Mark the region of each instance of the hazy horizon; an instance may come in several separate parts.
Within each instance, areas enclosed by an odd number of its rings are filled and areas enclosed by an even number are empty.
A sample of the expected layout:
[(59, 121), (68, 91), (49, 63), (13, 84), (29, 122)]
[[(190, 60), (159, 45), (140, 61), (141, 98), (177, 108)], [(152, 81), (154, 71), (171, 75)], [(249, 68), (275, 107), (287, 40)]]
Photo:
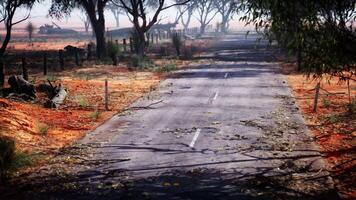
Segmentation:
[[(48, 11), (51, 4), (51, 0), (46, 0), (41, 3), (36, 3), (33, 7), (31, 11), (30, 18), (26, 21), (19, 24), (14, 27), (14, 29), (19, 28), (23, 28), (28, 22), (32, 22), (37, 28), (45, 24), (50, 24), (55, 23), (62, 27), (71, 28), (84, 28), (83, 22), (81, 21), (80, 17), (84, 17), (83, 13), (81, 13), (78, 8), (74, 10), (69, 17), (65, 17), (59, 20), (48, 16)], [(105, 22), (106, 28), (113, 29), (127, 27), (133, 26), (126, 15), (120, 15), (120, 26), (116, 28), (116, 23), (113, 15), (110, 10), (106, 9), (105, 12)], [(162, 12), (160, 15), (162, 19), (161, 23), (165, 23), (174, 22), (177, 14), (177, 9), (174, 7)], [(231, 28), (239, 28), (244, 29), (245, 24), (239, 21), (240, 16), (235, 15), (234, 19), (231, 22)], [(29, 12), (25, 9), (20, 9), (15, 16), (15, 20), (20, 19)], [(210, 24), (214, 26), (219, 21), (221, 21), (221, 17), (220, 17), (219, 13)], [(197, 20), (194, 16), (191, 23), (191, 27), (200, 26)], [(2, 23), (0, 28), (4, 28)], [(179, 23), (178, 28), (182, 27)]]

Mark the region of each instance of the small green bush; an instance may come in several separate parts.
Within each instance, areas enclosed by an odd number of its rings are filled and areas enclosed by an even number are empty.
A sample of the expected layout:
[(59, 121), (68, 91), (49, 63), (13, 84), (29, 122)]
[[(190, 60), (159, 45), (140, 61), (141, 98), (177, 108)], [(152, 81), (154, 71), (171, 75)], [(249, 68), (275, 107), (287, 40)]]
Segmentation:
[(144, 69), (153, 67), (154, 65), (149, 59), (140, 57), (141, 56), (133, 55), (130, 60), (130, 64), (129, 62), (130, 67), (140, 69)]
[(46, 135), (48, 133), (49, 127), (46, 123), (38, 122), (36, 125), (36, 129), (37, 133), (41, 134), (42, 135)]
[(15, 155), (15, 142), (11, 139), (7, 137), (0, 137), (0, 182), (1, 182), (6, 178), (8, 171), (12, 165)]
[(177, 66), (174, 64), (166, 64), (160, 67), (158, 67), (156, 71), (160, 73), (169, 73), (169, 72), (177, 70)]
[(97, 108), (94, 112), (90, 113), (89, 117), (93, 120), (96, 121), (99, 117), (101, 113), (100, 112)]
[(322, 103), (325, 108), (329, 108), (331, 105), (331, 103), (328, 99), (324, 98), (322, 99)]
[(108, 41), (107, 44), (107, 54), (111, 59), (113, 63), (113, 65), (117, 65), (118, 59), (118, 57), (120, 50), (119, 46), (115, 43), (111, 41)]
[(88, 107), (89, 105), (89, 103), (85, 97), (81, 95), (77, 95), (76, 98), (76, 100), (80, 107)]

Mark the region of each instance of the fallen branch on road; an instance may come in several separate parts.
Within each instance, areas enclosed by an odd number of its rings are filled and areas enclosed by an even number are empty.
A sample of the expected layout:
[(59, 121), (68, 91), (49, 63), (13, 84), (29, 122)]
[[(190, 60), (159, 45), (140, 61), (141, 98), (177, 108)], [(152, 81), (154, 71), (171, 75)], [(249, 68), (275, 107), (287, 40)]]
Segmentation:
[(151, 106), (156, 105), (163, 102), (163, 100), (161, 100), (150, 104), (146, 106), (140, 106), (130, 107), (126, 109), (125, 109), (121, 112), (124, 112), (130, 110), (134, 110), (149, 109), (155, 109)]

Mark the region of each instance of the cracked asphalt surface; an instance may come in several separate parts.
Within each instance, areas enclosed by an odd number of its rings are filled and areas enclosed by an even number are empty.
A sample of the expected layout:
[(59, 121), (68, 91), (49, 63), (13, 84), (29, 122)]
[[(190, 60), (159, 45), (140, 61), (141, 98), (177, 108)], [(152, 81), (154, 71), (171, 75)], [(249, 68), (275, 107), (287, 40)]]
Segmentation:
[(272, 199), (339, 199), (333, 188), (333, 183), (325, 169), (325, 165), (315, 145), (295, 104), (288, 86), (280, 72), (278, 63), (274, 62), (273, 56), (277, 51), (264, 42), (256, 43), (256, 37), (241, 35), (227, 36), (216, 42), (204, 57), (208, 58), (185, 69), (176, 72), (160, 84), (157, 90), (142, 98), (135, 103), (126, 111), (114, 117), (84, 138), (80, 144), (91, 146), (87, 158), (96, 164), (77, 171), (75, 183), (77, 189), (73, 189), (68, 192), (62, 187), (46, 195), (60, 199), (237, 199), (245, 200)]

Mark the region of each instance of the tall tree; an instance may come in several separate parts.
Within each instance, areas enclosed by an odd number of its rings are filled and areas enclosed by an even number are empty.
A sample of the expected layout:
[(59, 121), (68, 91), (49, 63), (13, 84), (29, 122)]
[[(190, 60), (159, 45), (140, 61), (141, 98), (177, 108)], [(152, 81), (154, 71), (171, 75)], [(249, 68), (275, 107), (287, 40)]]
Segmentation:
[(120, 25), (120, 15), (125, 14), (120, 7), (116, 5), (113, 3), (109, 3), (107, 7), (111, 12), (113, 15), (115, 19), (116, 25), (116, 27), (119, 27)]
[(74, 8), (79, 7), (83, 8), (86, 12), (90, 20), (92, 28), (95, 34), (96, 40), (96, 54), (99, 59), (103, 59), (106, 53), (105, 34), (105, 21), (104, 10), (109, 0), (52, 0), (52, 5), (50, 9), (50, 15), (59, 18), (63, 17), (63, 15), (69, 15)]
[(30, 12), (24, 16), (24, 17), (17, 21), (14, 21), (14, 17), (18, 10), (18, 9), (22, 8), (26, 8), (29, 10), (31, 9), (36, 0), (0, 0), (0, 23), (4, 23), (4, 26), (6, 30), (6, 34), (4, 40), (3, 38), (2, 44), (0, 48), (0, 62), (2, 60), (6, 50), (8, 43), (10, 42), (12, 30), (13, 26), (14, 26), (28, 19), (30, 14)]
[(356, 0), (321, 0), (317, 1), (303, 0), (294, 1), (276, 0), (244, 0), (242, 6), (246, 9), (246, 14), (242, 19), (255, 25), (257, 29), (262, 30), (270, 40), (275, 40), (290, 53), (300, 58), (300, 70), (308, 75), (312, 75), (316, 78), (321, 78), (326, 74), (339, 77), (344, 80), (355, 80), (356, 72), (356, 31), (354, 25), (356, 18)]
[(200, 24), (200, 35), (202, 35), (205, 33), (206, 29), (206, 28), (215, 17), (217, 14), (218, 13), (214, 5), (214, 1), (216, 0), (197, 0), (197, 5), (196, 3), (198, 16), (197, 18)]
[[(197, 0), (191, 0), (191, 1), (185, 4), (186, 5), (179, 6), (177, 7), (178, 11), (180, 14), (180, 20), (184, 28), (184, 31), (186, 31), (189, 27), (193, 13), (196, 8), (196, 6)], [(176, 0), (176, 3), (180, 3), (184, 0)]]
[(225, 33), (228, 31), (229, 27), (229, 23), (232, 18), (233, 13), (234, 14), (239, 3), (239, 0), (215, 0), (214, 3), (215, 6), (218, 12), (221, 16), (221, 32)]
[(79, 15), (80, 20), (83, 22), (84, 28), (86, 33), (89, 33), (90, 23), (91, 25), (90, 20), (88, 16), (84, 10), (84, 13), (82, 9), (81, 11), (81, 15)]
[(35, 29), (35, 26), (31, 23), (33, 22), (29, 22), (26, 27), (26, 31), (28, 32), (29, 39), (32, 44), (32, 39), (33, 33)]
[[(138, 56), (144, 57), (146, 48), (147, 47), (146, 34), (151, 28), (159, 19), (158, 19), (161, 12), (175, 6), (183, 5), (189, 2), (190, 0), (183, 1), (180, 3), (174, 3), (166, 5), (167, 0), (116, 0), (115, 4), (124, 9), (131, 17), (134, 27), (135, 34), (137, 35), (137, 45), (136, 52)], [(153, 11), (151, 16), (148, 15), (150, 10)], [(148, 17), (152, 17), (149, 20)]]

